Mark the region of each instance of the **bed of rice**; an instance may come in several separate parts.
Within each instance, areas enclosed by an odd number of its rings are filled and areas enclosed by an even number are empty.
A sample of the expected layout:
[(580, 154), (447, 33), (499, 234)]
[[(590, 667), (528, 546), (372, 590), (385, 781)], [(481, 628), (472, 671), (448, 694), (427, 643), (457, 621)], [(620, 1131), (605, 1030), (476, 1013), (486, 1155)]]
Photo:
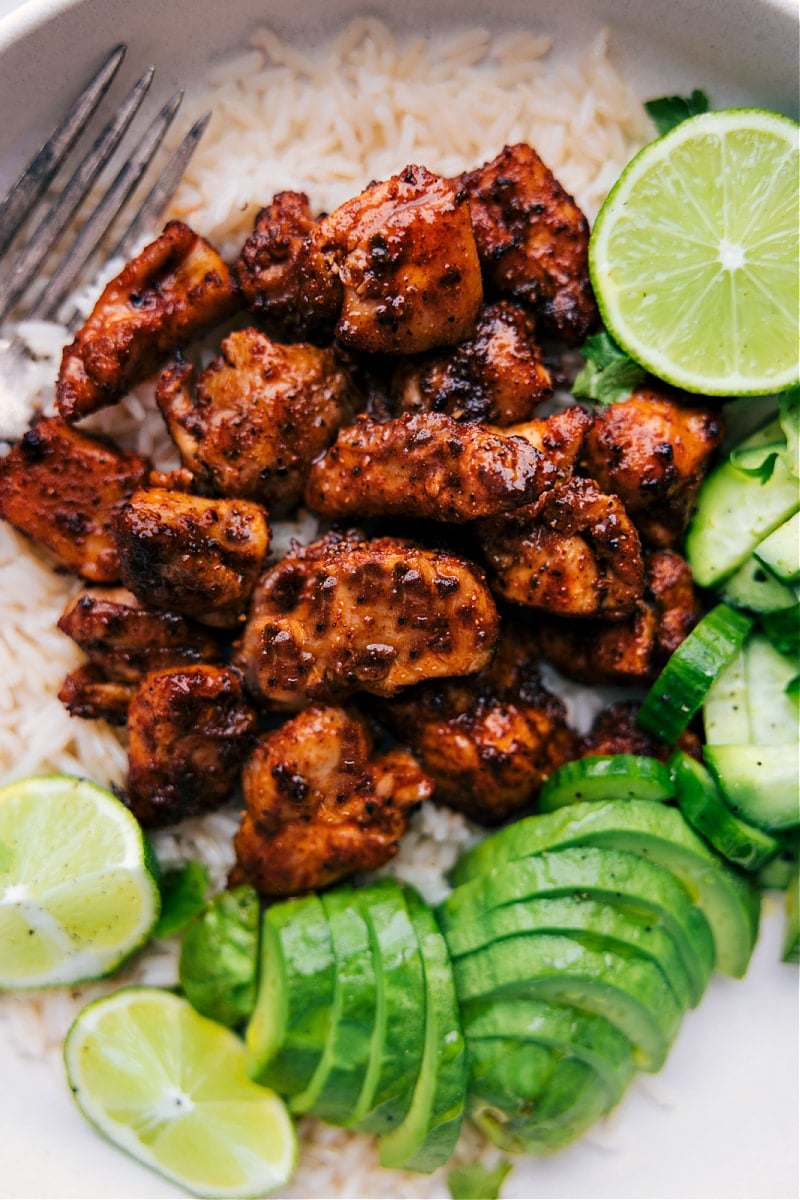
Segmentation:
[[(209, 92), (193, 98), (197, 110), (211, 105), (214, 118), (171, 210), (234, 257), (257, 211), (277, 190), (305, 189), (315, 209), (328, 210), (360, 190), (371, 179), (385, 178), (411, 161), (448, 175), (491, 159), (507, 142), (529, 141), (591, 218), (625, 162), (649, 133), (645, 114), (609, 61), (605, 36), (599, 36), (576, 63), (548, 66), (549, 38), (528, 31), (494, 38), (483, 28), (435, 41), (421, 38), (400, 42), (377, 20), (357, 19), (318, 57), (299, 52), (265, 29), (254, 34), (246, 51), (209, 73)], [(74, 772), (108, 784), (121, 784), (125, 773), (124, 739), (102, 723), (71, 719), (55, 696), (65, 675), (82, 659), (77, 649), (54, 625), (76, 584), (5, 524), (0, 522), (0, 726), (0, 783), (41, 771)], [(286, 1196), (323, 1197), (433, 1196), (446, 1194), (442, 1172), (430, 1178), (379, 1170), (371, 1140), (308, 1121), (301, 1124), (301, 1164)], [(443, 875), (475, 834), (460, 816), (428, 806), (417, 817), (391, 869), (435, 901), (447, 890)], [(59, 1044), (74, 1013), (103, 986), (71, 992), (0, 998), (0, 1027), (22, 1053), (49, 1057), (60, 1072)], [(232, 862), (231, 836), (238, 820), (231, 810), (186, 823), (155, 838), (158, 855), (167, 866), (196, 857), (206, 862), (220, 887)], [(90, 424), (168, 466), (174, 457), (147, 384)], [(39, 359), (29, 399), (47, 407), (66, 330), (54, 324), (20, 326)], [(175, 982), (175, 945), (159, 942), (113, 983), (136, 981), (169, 986)], [(467, 1127), (455, 1158), (498, 1157)], [(278, 530), (273, 554), (298, 533), (306, 540), (314, 526), (303, 520)], [(573, 723), (584, 726), (591, 712), (574, 689), (567, 698)], [(68, 304), (89, 311), (100, 280)]]

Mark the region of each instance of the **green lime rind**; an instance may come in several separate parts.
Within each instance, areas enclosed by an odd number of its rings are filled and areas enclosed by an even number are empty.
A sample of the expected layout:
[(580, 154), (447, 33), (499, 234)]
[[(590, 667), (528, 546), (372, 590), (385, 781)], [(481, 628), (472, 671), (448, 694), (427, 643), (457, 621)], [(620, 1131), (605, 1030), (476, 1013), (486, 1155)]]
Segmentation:
[(0, 989), (34, 989), (69, 985), (109, 976), (149, 940), (160, 912), (160, 897), (151, 851), (135, 817), (111, 792), (85, 779), (56, 774), (28, 777), (0, 788), (0, 942), (2, 949)]
[(188, 1001), (169, 992), (151, 988), (125, 988), (82, 1009), (66, 1036), (64, 1058), (70, 1089), (80, 1110), (97, 1131), (139, 1162), (200, 1197), (259, 1197), (287, 1183), (297, 1162), (297, 1140), (292, 1122), (280, 1097), (246, 1077), (244, 1044), (230, 1030), (197, 1014)]
[(691, 392), (723, 396), (779, 393), (800, 379), (798, 340), (798, 125), (781, 114), (744, 108), (705, 113), (689, 119), (641, 150), (628, 165), (603, 204), (592, 231), (589, 250), (590, 275), (601, 314), (609, 332), (630, 357), (659, 378)]

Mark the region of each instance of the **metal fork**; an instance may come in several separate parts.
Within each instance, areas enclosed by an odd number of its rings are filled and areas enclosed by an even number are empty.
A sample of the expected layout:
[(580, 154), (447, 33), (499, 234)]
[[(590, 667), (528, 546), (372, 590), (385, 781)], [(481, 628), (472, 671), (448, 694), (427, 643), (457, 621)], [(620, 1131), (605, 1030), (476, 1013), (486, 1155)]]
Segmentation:
[[(105, 248), (106, 237), (113, 223), (143, 179), (181, 104), (182, 91), (171, 97), (143, 133), (109, 187), (90, 212), (43, 287), (29, 304), (22, 303), (35, 288), (40, 270), (89, 195), (99, 174), (110, 160), (141, 106), (153, 79), (154, 67), (146, 70), (117, 109), (30, 236), (19, 237), (35, 219), (34, 210), (109, 89), (127, 50), (123, 44), (115, 48), (0, 203), (0, 323), (17, 307), (26, 320), (52, 320), (96, 253)], [(208, 111), (195, 122), (145, 197), (117, 244), (107, 254), (108, 258), (127, 255), (144, 233), (153, 228), (177, 187), (212, 114)], [(20, 336), (0, 338), (0, 440), (22, 437), (32, 415), (24, 400), (32, 369), (31, 354)], [(77, 322), (78, 314), (73, 312), (66, 322), (69, 327)]]

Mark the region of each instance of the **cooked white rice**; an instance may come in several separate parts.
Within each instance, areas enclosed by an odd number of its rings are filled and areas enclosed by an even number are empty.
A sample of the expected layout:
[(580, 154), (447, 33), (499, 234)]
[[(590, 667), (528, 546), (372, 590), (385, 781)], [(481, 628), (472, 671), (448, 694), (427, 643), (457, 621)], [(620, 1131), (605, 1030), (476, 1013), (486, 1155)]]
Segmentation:
[[(255, 211), (281, 189), (306, 190), (316, 210), (329, 210), (373, 180), (387, 177), (411, 161), (450, 175), (492, 158), (507, 142), (529, 141), (590, 216), (648, 129), (646, 117), (609, 60), (605, 35), (598, 36), (579, 61), (549, 69), (550, 38), (526, 31), (494, 38), (486, 29), (472, 29), (447, 38), (397, 41), (385, 25), (368, 17), (352, 22), (323, 53), (311, 55), (281, 42), (267, 29), (254, 34), (245, 52), (209, 73), (210, 93), (196, 99), (197, 110), (212, 105), (214, 117), (172, 209), (233, 257), (251, 226)], [(43, 770), (78, 773), (105, 784), (121, 784), (126, 771), (123, 738), (103, 724), (71, 719), (56, 697), (62, 679), (82, 658), (74, 645), (54, 625), (76, 584), (5, 524), (0, 523), (0, 710), (0, 783)], [(304, 1120), (300, 1166), (286, 1196), (327, 1197), (429, 1196), (446, 1194), (442, 1171), (431, 1178), (379, 1170), (372, 1140)], [(49, 1056), (60, 1071), (60, 1042), (72, 1017), (90, 996), (124, 982), (139, 981), (170, 986), (176, 981), (176, 946), (164, 942), (147, 951), (112, 984), (42, 995), (0, 997), (1, 1024), (22, 1053)], [(474, 834), (460, 816), (428, 805), (417, 817), (390, 869), (436, 901), (446, 893), (444, 874)], [(195, 857), (207, 862), (219, 887), (231, 863), (236, 813), (225, 812), (188, 822), (155, 838), (158, 855), (168, 866)], [(169, 466), (175, 457), (152, 401), (152, 386), (143, 385), (117, 407), (97, 416), (90, 425)], [(20, 326), (39, 359), (29, 399), (47, 409), (66, 329), (51, 323)], [(455, 1159), (498, 1158), (469, 1127), (464, 1133)], [(280, 553), (291, 535), (312, 536), (313, 520), (302, 517), (296, 526), (280, 527), (275, 544)], [(571, 719), (585, 725), (588, 713), (574, 690), (568, 696)], [(65, 305), (88, 311), (100, 282)]]

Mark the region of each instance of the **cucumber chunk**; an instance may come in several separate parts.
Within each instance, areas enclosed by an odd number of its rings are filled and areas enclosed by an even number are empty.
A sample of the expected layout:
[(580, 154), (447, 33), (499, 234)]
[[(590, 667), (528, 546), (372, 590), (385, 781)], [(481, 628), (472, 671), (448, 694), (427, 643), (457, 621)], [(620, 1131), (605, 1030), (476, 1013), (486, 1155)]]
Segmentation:
[(455, 926), (448, 937), (450, 952), (455, 959), (521, 934), (565, 934), (591, 949), (600, 950), (606, 949), (622, 954), (637, 953), (660, 969), (679, 1005), (685, 1010), (691, 1003), (691, 985), (679, 953), (669, 934), (649, 917), (636, 918), (632, 913), (624, 913), (607, 904), (578, 895), (530, 899), (487, 912), (480, 922)]
[(705, 746), (704, 757), (721, 790), (733, 812), (759, 828), (769, 831), (792, 828), (800, 824), (800, 767), (797, 744), (782, 746), (745, 744)]
[(763, 632), (775, 649), (784, 656), (796, 660), (800, 659), (800, 602), (788, 608), (762, 615), (760, 622)]
[(423, 963), (426, 1007), (423, 1054), (412, 1100), (407, 1115), (395, 1129), (381, 1137), (379, 1143), (379, 1158), (382, 1166), (431, 1173), (448, 1160), (459, 1137), (464, 1113), (467, 1085), (467, 1061), (458, 1003), (449, 953), (430, 906), (410, 889), (406, 890), (406, 904), (417, 935)]
[(537, 804), (539, 812), (548, 812), (565, 805), (586, 800), (635, 799), (663, 801), (673, 797), (672, 783), (669, 771), (658, 759), (630, 754), (618, 754), (603, 756), (587, 756), (564, 764), (553, 772), (542, 787)]
[(788, 586), (775, 578), (753, 554), (730, 576), (719, 587), (719, 593), (722, 599), (735, 607), (742, 608), (752, 612), (766, 614), (781, 611), (797, 604), (798, 598), (797, 588)]
[(335, 975), (335, 963), (330, 930), (319, 897), (310, 895), (274, 904), (264, 912), (262, 923), (259, 985), (255, 1006), (246, 1031), (247, 1071), (251, 1078), (287, 1096), (300, 1092), (309, 1084), (323, 1054), (331, 1024)]
[(456, 885), (518, 859), (547, 850), (580, 845), (604, 846), (633, 853), (667, 868), (684, 886), (692, 899), (703, 910), (714, 938), (717, 968), (723, 973), (740, 978), (746, 971), (758, 931), (759, 899), (756, 890), (741, 876), (726, 866), (690, 828), (677, 810), (645, 801), (611, 801), (603, 803), (584, 803), (543, 815), (526, 818), (485, 839), (462, 856), (452, 872)]
[(609, 950), (591, 950), (566, 935), (514, 936), (454, 961), (456, 987), (466, 1020), (473, 1002), (501, 999), (538, 999), (565, 1004), (605, 1017), (631, 1041), (639, 1066), (653, 1072), (662, 1066), (683, 1014), (659, 968), (635, 954), (622, 956)]
[(800, 512), (797, 512), (756, 546), (754, 553), (756, 558), (766, 566), (778, 580), (785, 584), (793, 584), (800, 580)]
[(785, 898), (785, 931), (782, 952), (782, 962), (800, 963), (800, 877), (796, 872), (787, 890)]
[(797, 742), (799, 710), (785, 689), (798, 670), (794, 662), (777, 651), (766, 636), (755, 632), (727, 665), (709, 689), (703, 713), (707, 744), (732, 744), (787, 745)]
[(739, 820), (730, 810), (721, 796), (709, 772), (699, 762), (682, 752), (676, 752), (671, 761), (679, 807), (689, 823), (726, 859), (748, 870), (755, 870), (775, 856), (780, 848), (779, 842), (773, 837), (759, 829)]

